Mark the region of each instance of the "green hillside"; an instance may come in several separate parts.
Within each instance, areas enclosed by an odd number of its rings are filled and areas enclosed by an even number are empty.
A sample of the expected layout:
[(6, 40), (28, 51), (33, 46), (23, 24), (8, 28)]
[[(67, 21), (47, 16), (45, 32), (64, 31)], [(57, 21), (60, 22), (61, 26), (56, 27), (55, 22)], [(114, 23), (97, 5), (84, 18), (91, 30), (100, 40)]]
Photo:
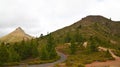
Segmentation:
[[(68, 57), (67, 60), (62, 64), (66, 64), (61, 67), (84, 67), (84, 65), (95, 61), (102, 61), (111, 60), (115, 59), (110, 55), (111, 54), (107, 51), (104, 52), (104, 49), (101, 53), (101, 51), (98, 51), (98, 47), (103, 47), (113, 49), (116, 54), (116, 55), (120, 56), (120, 30), (120, 22), (118, 21), (113, 21), (102, 16), (88, 16), (84, 18), (83, 18), (75, 23), (69, 26), (63, 28), (51, 33), (55, 39), (56, 40), (57, 48), (60, 51), (64, 53), (69, 56)], [(87, 46), (86, 47), (82, 45), (86, 42), (87, 42)], [(59, 65), (55, 67), (59, 67)]]
[[(84, 18), (83, 18), (79, 21), (71, 25), (58, 30), (54, 32), (52, 32), (52, 34), (57, 41), (61, 43), (64, 43), (64, 39), (67, 35), (68, 34), (72, 37), (75, 33), (76, 35), (76, 32), (83, 36), (87, 41), (90, 37), (96, 37), (101, 40), (105, 42), (109, 42), (112, 44), (120, 44), (120, 30), (119, 32), (120, 28), (120, 22), (116, 21), (112, 21), (111, 19), (108, 19), (102, 16), (88, 16)], [(116, 43), (114, 43), (110, 42), (113, 41)]]

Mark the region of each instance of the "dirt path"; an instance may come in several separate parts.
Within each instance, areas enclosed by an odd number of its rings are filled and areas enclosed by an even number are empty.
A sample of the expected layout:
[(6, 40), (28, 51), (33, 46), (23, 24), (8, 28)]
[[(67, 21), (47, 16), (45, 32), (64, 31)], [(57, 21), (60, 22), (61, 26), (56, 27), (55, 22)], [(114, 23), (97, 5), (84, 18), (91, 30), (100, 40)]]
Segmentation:
[(115, 57), (115, 60), (109, 60), (105, 62), (94, 62), (90, 64), (88, 64), (84, 67), (120, 67), (120, 57), (117, 56), (113, 53), (111, 49), (107, 49), (110, 51), (109, 52), (114, 59)]
[(111, 49), (108, 49), (110, 54), (111, 54), (111, 55), (115, 60), (119, 60), (120, 58), (120, 57), (116, 56), (112, 51)]
[(64, 61), (67, 59), (66, 55), (62, 54), (64, 53), (58, 52), (57, 51), (58, 54), (61, 58), (58, 60), (52, 63), (39, 64), (35, 65), (24, 65), (12, 66), (13, 67), (53, 67), (54, 65), (54, 64), (63, 62)]

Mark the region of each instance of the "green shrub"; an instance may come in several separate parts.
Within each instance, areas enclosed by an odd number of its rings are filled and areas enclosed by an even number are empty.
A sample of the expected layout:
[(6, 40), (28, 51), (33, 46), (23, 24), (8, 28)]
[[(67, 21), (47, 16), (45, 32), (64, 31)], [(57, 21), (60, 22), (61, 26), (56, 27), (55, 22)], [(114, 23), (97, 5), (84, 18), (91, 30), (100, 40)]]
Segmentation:
[(80, 64), (80, 63), (76, 66), (79, 67), (85, 67), (85, 65), (84, 64)]

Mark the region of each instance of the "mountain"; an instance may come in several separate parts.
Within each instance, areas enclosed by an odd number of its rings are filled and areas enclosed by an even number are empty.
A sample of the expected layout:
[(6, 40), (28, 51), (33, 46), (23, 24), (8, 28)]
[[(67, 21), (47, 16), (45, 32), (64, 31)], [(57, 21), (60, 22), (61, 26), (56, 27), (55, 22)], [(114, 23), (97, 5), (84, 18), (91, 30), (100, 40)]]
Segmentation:
[(0, 38), (0, 41), (9, 42), (7, 43), (12, 42), (18, 42), (24, 40), (29, 40), (33, 38), (33, 37), (25, 33), (23, 29), (21, 27), (17, 27), (19, 28), (15, 28), (17, 29), (7, 35)]
[(62, 43), (65, 38), (67, 35), (68, 33), (71, 37), (72, 36), (77, 32), (83, 36), (87, 41), (91, 36), (96, 37), (100, 40), (108, 43), (109, 42), (116, 44), (120, 44), (120, 21), (112, 21), (112, 20), (99, 15), (90, 15), (88, 16), (87, 16), (83, 18), (75, 23), (71, 25), (58, 30), (55, 30), (57, 31), (51, 33), (57, 41)]
[[(113, 49), (113, 52), (118, 56), (120, 56), (120, 21), (112, 21), (112, 20), (102, 16), (98, 15), (90, 15), (85, 17), (80, 20), (69, 26), (67, 26), (63, 28), (50, 33), (54, 38), (57, 45), (57, 50), (62, 52), (66, 54), (67, 56), (67, 60), (62, 64), (61, 65), (62, 67), (85, 67), (84, 65), (94, 62), (98, 62), (110, 60), (114, 60), (114, 59), (109, 52), (110, 51), (103, 51), (104, 49), (102, 48), (100, 52), (99, 50), (100, 48), (98, 47), (101, 47)], [(59, 63), (58, 66), (60, 66), (60, 65)]]

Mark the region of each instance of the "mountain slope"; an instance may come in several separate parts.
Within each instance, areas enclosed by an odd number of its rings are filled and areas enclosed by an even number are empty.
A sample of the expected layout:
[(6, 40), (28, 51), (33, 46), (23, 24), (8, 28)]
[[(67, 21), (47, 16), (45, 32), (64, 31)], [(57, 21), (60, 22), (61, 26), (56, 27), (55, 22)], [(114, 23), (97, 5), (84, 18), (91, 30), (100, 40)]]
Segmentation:
[(74, 32), (79, 32), (79, 34), (83, 35), (86, 40), (87, 40), (92, 36), (94, 36), (101, 40), (105, 41), (106, 42), (113, 41), (117, 43), (115, 44), (120, 44), (120, 30), (119, 32), (120, 28), (120, 22), (118, 21), (113, 21), (110, 19), (108, 19), (102, 16), (97, 15), (95, 16), (91, 15), (86, 17), (84, 18), (83, 18), (79, 21), (71, 25), (58, 30), (54, 32), (52, 32), (53, 35), (56, 40), (60, 42), (63, 42), (64, 39), (69, 32), (70, 36), (72, 36), (72, 35), (76, 33)]
[[(57, 49), (62, 52), (66, 54), (67, 55), (67, 59), (62, 66), (63, 67), (80, 67), (78, 66), (84, 67), (85, 64), (88, 64), (94, 62), (105, 61), (110, 60), (114, 60), (114, 58), (110, 55), (109, 51), (99, 51), (99, 48), (97, 47), (101, 46), (101, 47), (113, 49), (117, 56), (120, 56), (119, 54), (120, 54), (120, 23), (119, 21), (113, 21), (110, 19), (106, 18), (102, 16), (96, 15), (98, 16), (88, 16), (84, 18), (83, 18), (75, 23), (69, 26), (63, 28), (51, 33), (54, 37), (56, 41), (57, 45), (58, 43)], [(86, 43), (88, 44), (84, 46), (84, 43)], [(73, 54), (70, 53), (73, 52)], [(60, 64), (57, 65), (60, 66)], [(67, 38), (67, 42), (66, 40)]]
[(33, 37), (25, 33), (23, 29), (19, 27), (17, 28), (15, 29), (17, 30), (15, 30), (9, 34), (5, 36), (4, 35), (1, 39), (0, 37), (0, 41), (9, 42), (18, 42), (24, 40), (22, 39), (27, 40), (34, 38)]

